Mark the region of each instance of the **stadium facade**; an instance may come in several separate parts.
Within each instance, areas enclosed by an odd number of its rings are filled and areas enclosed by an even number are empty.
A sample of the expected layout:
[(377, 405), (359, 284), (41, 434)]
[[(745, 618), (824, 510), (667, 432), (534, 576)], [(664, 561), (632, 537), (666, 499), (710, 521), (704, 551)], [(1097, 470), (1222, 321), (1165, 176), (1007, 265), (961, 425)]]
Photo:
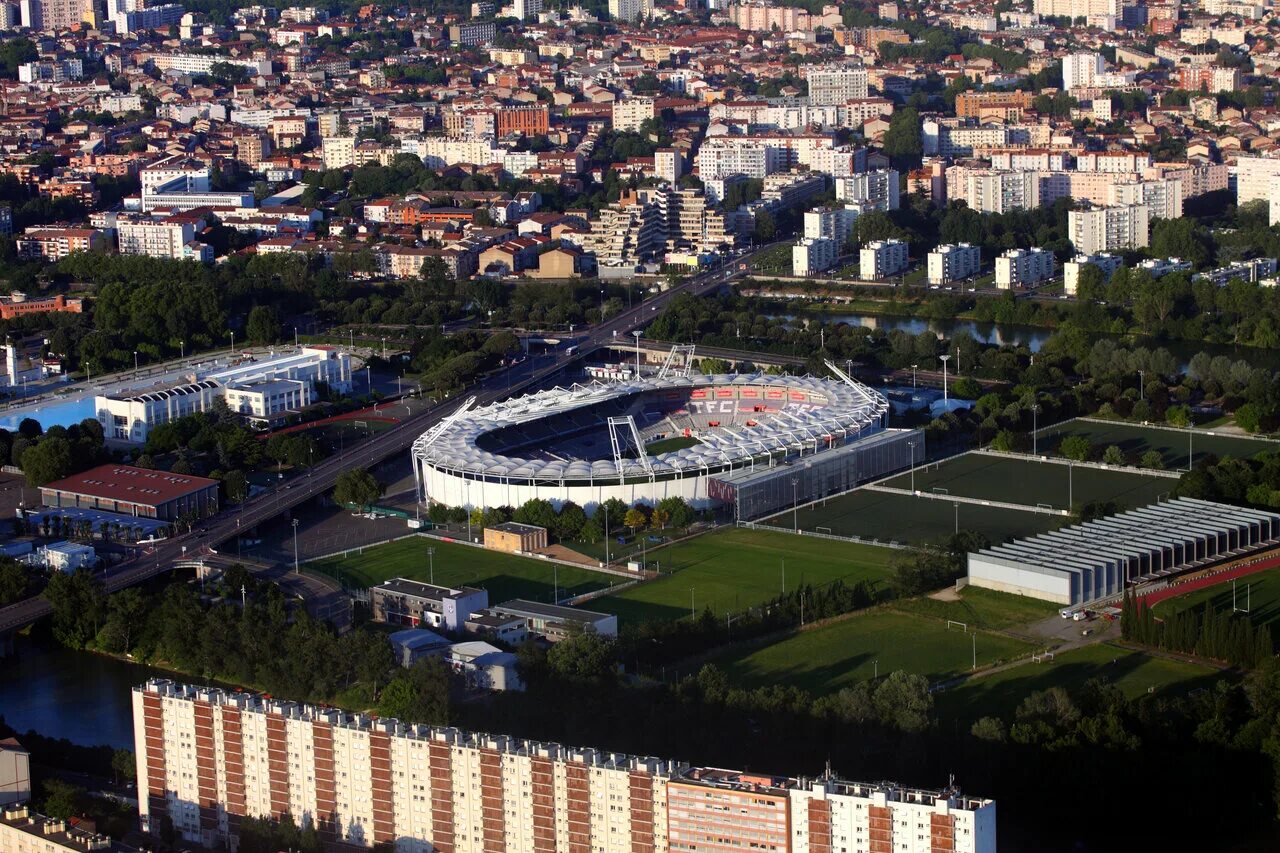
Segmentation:
[[(883, 396), (846, 376), (837, 381), (812, 376), (736, 375), (647, 376), (608, 384), (597, 381), (535, 392), (475, 409), (465, 407), (420, 437), (412, 449), (419, 499), (452, 506), (473, 507), (517, 506), (537, 497), (559, 505), (570, 500), (590, 511), (612, 497), (630, 504), (651, 503), (676, 495), (701, 508), (726, 501), (711, 482), (737, 474), (771, 472), (788, 479), (787, 498), (806, 500), (817, 493), (797, 494), (789, 481), (792, 466), (805, 465), (881, 432), (889, 404)], [(806, 488), (821, 488), (819, 479), (805, 478)]]

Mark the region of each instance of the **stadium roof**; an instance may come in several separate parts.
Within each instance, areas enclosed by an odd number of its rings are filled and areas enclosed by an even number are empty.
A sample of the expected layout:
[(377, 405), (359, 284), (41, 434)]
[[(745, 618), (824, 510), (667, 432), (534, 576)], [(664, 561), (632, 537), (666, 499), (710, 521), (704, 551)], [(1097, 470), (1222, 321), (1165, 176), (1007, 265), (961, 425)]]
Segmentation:
[[(670, 477), (697, 471), (707, 472), (739, 467), (767, 454), (796, 452), (826, 447), (829, 437), (854, 435), (876, 424), (889, 407), (884, 397), (863, 385), (812, 377), (759, 374), (645, 378), (612, 383), (594, 382), (536, 392), (465, 412), (443, 432), (425, 434), (414, 443), (413, 456), (438, 469), (450, 470), (467, 477), (532, 481), (593, 480), (626, 477)], [(650, 456), (645, 460), (623, 459), (621, 470), (614, 459), (549, 458), (491, 452), (478, 446), (479, 437), (502, 429), (586, 409), (634, 395), (659, 393), (676, 389), (725, 388), (730, 386), (786, 389), (823, 395), (827, 404), (811, 408), (800, 407), (752, 414), (750, 421), (699, 432), (697, 445)], [(601, 416), (600, 433), (607, 436), (609, 430)]]

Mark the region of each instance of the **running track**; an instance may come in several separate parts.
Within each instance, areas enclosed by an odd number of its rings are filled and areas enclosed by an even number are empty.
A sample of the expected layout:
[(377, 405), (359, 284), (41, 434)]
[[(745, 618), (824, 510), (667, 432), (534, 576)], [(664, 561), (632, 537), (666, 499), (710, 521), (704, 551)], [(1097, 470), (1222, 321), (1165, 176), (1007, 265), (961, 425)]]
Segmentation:
[(1149, 606), (1153, 606), (1164, 600), (1178, 596), (1280, 566), (1280, 553), (1260, 560), (1189, 582), (1170, 586), (1145, 595), (1138, 596), (1138, 600), (1143, 601)]

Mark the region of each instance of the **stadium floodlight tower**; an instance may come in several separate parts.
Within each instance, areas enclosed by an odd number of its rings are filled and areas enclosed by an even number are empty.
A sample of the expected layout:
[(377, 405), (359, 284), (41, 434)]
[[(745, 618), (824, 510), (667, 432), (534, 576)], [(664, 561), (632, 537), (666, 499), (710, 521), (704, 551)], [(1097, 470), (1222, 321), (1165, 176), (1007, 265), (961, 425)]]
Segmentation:
[(619, 476), (619, 483), (625, 482), (623, 452), (628, 442), (635, 444), (637, 456), (637, 460), (647, 473), (652, 474), (652, 466), (646, 451), (633, 415), (608, 417), (607, 422), (614, 460)]
[[(695, 344), (677, 344), (672, 347), (658, 373), (657, 379), (665, 379), (673, 376), (688, 377), (696, 350)], [(679, 365), (676, 364), (679, 358)]]

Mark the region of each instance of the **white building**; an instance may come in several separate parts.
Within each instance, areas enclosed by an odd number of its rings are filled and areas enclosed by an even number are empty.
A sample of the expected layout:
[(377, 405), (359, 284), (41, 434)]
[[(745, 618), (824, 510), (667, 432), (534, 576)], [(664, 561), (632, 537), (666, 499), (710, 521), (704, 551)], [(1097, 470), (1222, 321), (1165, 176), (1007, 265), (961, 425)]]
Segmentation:
[(652, 7), (651, 0), (609, 0), (608, 7), (609, 16), (611, 20), (619, 21), (634, 22), (643, 17), (648, 17), (652, 15)]
[(1103, 58), (1100, 54), (1085, 52), (1068, 55), (1062, 62), (1063, 88), (1069, 91), (1076, 88), (1093, 86), (1096, 77), (1104, 72), (1105, 66)]
[(1121, 250), (1143, 248), (1149, 246), (1150, 207), (1139, 204), (1131, 204), (1070, 211), (1068, 215), (1068, 236), (1078, 253), (1088, 255)]
[(654, 174), (656, 178), (674, 185), (683, 174), (683, 158), (679, 149), (657, 149), (654, 154)]
[(615, 101), (612, 108), (613, 130), (618, 131), (639, 131), (644, 123), (654, 118), (656, 114), (654, 98), (649, 97), (630, 97)]
[(1150, 209), (1150, 218), (1171, 219), (1181, 218), (1183, 214), (1183, 192), (1182, 181), (1177, 178), (1140, 180), (1115, 183), (1110, 186), (1108, 196), (1108, 203), (1112, 205), (1145, 205)]
[(95, 398), (96, 417), (102, 425), (107, 440), (143, 444), (154, 427), (191, 414), (210, 410), (216, 398), (223, 397), (230, 408), (254, 422), (267, 422), (316, 402), (316, 386), (321, 383), (342, 392), (351, 390), (352, 376), (349, 355), (329, 346), (317, 345), (237, 365), (205, 374), (193, 382), (129, 394), (101, 395)]
[(355, 165), (355, 137), (349, 137), (334, 136), (321, 139), (321, 152), (324, 169), (340, 169), (349, 168)]
[(930, 284), (939, 285), (965, 279), (977, 275), (981, 266), (981, 251), (979, 247), (964, 243), (950, 245), (941, 245), (929, 253), (927, 261), (928, 269), (928, 279)]
[(834, 180), (837, 199), (848, 202), (864, 202), (872, 209), (886, 211), (900, 209), (900, 179), (897, 170), (887, 169), (875, 170), (839, 177)]
[(514, 0), (514, 9), (515, 17), (522, 21), (536, 20), (538, 15), (543, 9), (543, 0)]
[(55, 61), (44, 61), (24, 63), (18, 67), (18, 78), (21, 83), (56, 83), (72, 80), (79, 80), (83, 75), (83, 61), (78, 58), (68, 58)]
[(905, 271), (909, 262), (909, 252), (907, 243), (903, 241), (892, 240), (875, 241), (865, 245), (860, 251), (859, 277), (864, 280), (884, 280)]
[[(1251, 201), (1259, 200), (1271, 202), (1274, 184), (1280, 177), (1280, 157), (1239, 156), (1234, 169), (1236, 184), (1236, 197), (1237, 205), (1243, 205)], [(1272, 213), (1274, 223), (1276, 214)]]
[(868, 69), (860, 64), (847, 66), (830, 66), (815, 68), (811, 66), (806, 76), (809, 103), (813, 105), (843, 105), (854, 100), (867, 99), (869, 92), (869, 78)]
[(195, 260), (209, 262), (213, 260), (213, 247), (194, 241), (198, 226), (203, 226), (203, 221), (192, 215), (174, 215), (159, 219), (122, 215), (116, 216), (115, 227), (119, 254), (141, 255), (176, 260)]
[(835, 241), (838, 247), (842, 247), (852, 239), (857, 219), (863, 211), (862, 204), (847, 204), (842, 207), (834, 208), (818, 208), (804, 213), (804, 238), (827, 238)]
[(1104, 280), (1108, 280), (1123, 263), (1123, 259), (1115, 255), (1103, 253), (1094, 255), (1078, 255), (1063, 265), (1064, 280), (1064, 292), (1070, 296), (1077, 296), (1079, 276), (1084, 267), (1088, 265), (1096, 266), (1102, 271)]
[(57, 571), (73, 573), (82, 568), (90, 568), (97, 564), (98, 559), (95, 551), (91, 546), (66, 541), (62, 541), (40, 547), (36, 552), (36, 558), (41, 561), (46, 568)]
[(1024, 288), (1054, 278), (1056, 261), (1052, 252), (1038, 248), (1009, 250), (996, 259), (995, 267), (996, 271), (995, 280), (998, 289)]
[(158, 71), (172, 71), (185, 74), (209, 74), (214, 64), (225, 63), (245, 68), (252, 75), (270, 75), (272, 71), (271, 60), (264, 55), (260, 58), (239, 59), (221, 54), (167, 53), (157, 53), (152, 56), (151, 61)]
[(952, 167), (947, 170), (947, 200), (962, 200), (973, 210), (982, 213), (1004, 213), (1019, 209), (1034, 209), (1040, 206), (1040, 173), (1033, 171), (976, 170), (965, 167)]
[(829, 269), (834, 266), (839, 253), (836, 241), (826, 237), (806, 237), (792, 247), (793, 276), (806, 277)]

